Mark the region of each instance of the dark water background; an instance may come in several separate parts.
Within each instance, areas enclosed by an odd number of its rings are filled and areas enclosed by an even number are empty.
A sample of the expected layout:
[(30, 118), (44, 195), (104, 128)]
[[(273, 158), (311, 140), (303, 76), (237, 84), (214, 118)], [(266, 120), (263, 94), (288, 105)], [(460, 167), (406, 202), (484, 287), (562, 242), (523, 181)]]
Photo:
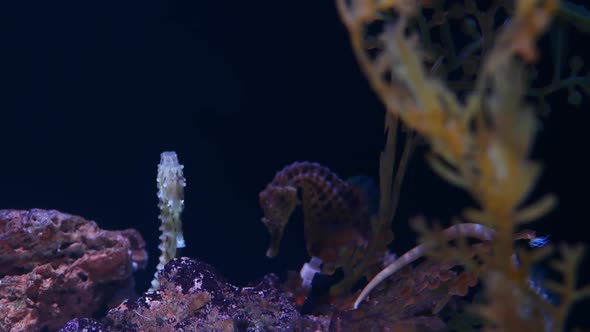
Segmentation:
[[(264, 255), (269, 239), (260, 219), (257, 196), (278, 170), (294, 161), (316, 161), (330, 167), (344, 178), (361, 174), (376, 177), (379, 152), (382, 147), (383, 108), (360, 73), (332, 1), (85, 1), (25, 1), (0, 3), (0, 208), (46, 208), (81, 215), (108, 229), (137, 228), (146, 238), (151, 259), (148, 270), (139, 276), (139, 289), (146, 289), (157, 261), (158, 215), (155, 177), (160, 151), (175, 150), (184, 166), (187, 180), (184, 226), (187, 247), (181, 254), (201, 258), (218, 267), (233, 283), (242, 284), (256, 280), (267, 273), (299, 269), (306, 259), (301, 222), (294, 220), (288, 227), (279, 258), (269, 260)], [(552, 234), (552, 241), (588, 242), (588, 133), (588, 100), (578, 109), (567, 104), (564, 92), (551, 98), (553, 112), (542, 119), (543, 127), (534, 155), (545, 160), (546, 170), (533, 197), (555, 191), (562, 201), (558, 209), (534, 226), (542, 234)], [(395, 227), (397, 251), (406, 250), (416, 242), (407, 225), (408, 218), (419, 213), (446, 222), (470, 201), (465, 194), (436, 177), (422, 161), (423, 149), (418, 149), (408, 171)], [(583, 55), (585, 35), (574, 35), (572, 49)]]

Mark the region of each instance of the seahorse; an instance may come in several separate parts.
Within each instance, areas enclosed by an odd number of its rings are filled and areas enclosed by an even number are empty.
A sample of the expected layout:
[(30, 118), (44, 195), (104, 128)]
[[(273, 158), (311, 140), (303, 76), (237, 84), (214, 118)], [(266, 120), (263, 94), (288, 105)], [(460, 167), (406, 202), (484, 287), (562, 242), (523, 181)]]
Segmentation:
[(310, 256), (320, 258), (326, 267), (335, 268), (342, 266), (344, 260), (360, 248), (365, 248), (370, 240), (370, 220), (373, 210), (372, 205), (367, 193), (357, 181), (345, 181), (340, 178), (329, 169), (317, 163), (307, 162), (295, 162), (276, 173), (274, 178), (259, 195), (260, 205), (264, 213), (262, 221), (267, 227), (271, 237), (271, 241), (266, 256), (275, 257), (278, 253), (285, 227), (298, 204), (303, 206), (304, 228), (307, 252)]

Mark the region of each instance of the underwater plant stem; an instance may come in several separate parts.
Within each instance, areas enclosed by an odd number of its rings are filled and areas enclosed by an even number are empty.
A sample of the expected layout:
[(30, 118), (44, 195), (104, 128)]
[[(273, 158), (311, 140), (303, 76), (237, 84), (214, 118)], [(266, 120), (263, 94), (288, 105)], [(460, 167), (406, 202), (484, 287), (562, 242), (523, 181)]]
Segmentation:
[(527, 95), (535, 97), (547, 96), (553, 93), (565, 88), (569, 89), (573, 87), (577, 87), (578, 86), (585, 90), (584, 84), (587, 79), (587, 76), (581, 76), (576, 75), (550, 84), (544, 87), (540, 88), (531, 88)]
[[(438, 244), (430, 241), (417, 246), (407, 252), (377, 274), (363, 289), (355, 301), (353, 308), (357, 310), (359, 306), (369, 294), (374, 289), (385, 280), (404, 267), (412, 263), (423, 256), (431, 249)], [(463, 237), (471, 237), (486, 242), (496, 241), (497, 238), (501, 236), (497, 231), (477, 223), (461, 223), (449, 227), (441, 232), (445, 241), (451, 241), (459, 239)], [(535, 232), (529, 231), (525, 231), (518, 234), (514, 234), (510, 231), (508, 238), (509, 242), (509, 246), (511, 249), (513, 240), (527, 239), (531, 243), (536, 243), (540, 240), (536, 236)], [(507, 258), (508, 268), (511, 268), (512, 251)]]
[(563, 20), (568, 23), (573, 24), (577, 28), (582, 31), (586, 33), (590, 32), (590, 11), (581, 5), (573, 4), (567, 1), (560, 1), (559, 6), (556, 13), (557, 18)]

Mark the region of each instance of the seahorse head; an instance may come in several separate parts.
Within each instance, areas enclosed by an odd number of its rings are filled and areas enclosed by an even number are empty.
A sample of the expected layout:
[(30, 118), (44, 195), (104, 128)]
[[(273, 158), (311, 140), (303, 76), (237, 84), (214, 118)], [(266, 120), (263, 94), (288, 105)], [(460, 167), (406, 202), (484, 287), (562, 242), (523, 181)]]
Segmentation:
[(269, 232), (271, 237), (270, 245), (266, 253), (267, 257), (275, 257), (278, 253), (285, 227), (288, 222), (291, 215), (299, 203), (297, 195), (297, 189), (292, 186), (287, 186), (269, 185), (266, 189), (259, 194), (259, 199), (260, 205), (264, 213), (262, 220)]

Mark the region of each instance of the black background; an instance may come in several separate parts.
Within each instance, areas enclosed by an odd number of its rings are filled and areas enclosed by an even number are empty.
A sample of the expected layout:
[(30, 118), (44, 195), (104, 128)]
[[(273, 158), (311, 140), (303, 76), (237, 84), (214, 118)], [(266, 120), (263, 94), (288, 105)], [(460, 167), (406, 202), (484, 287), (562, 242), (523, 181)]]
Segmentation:
[[(339, 21), (333, 1), (86, 1), (2, 2), (0, 8), (0, 208), (27, 209), (34, 208), (55, 209), (93, 219), (106, 229), (136, 228), (145, 236), (150, 256), (149, 269), (139, 276), (139, 291), (147, 288), (157, 261), (158, 227), (155, 177), (161, 151), (175, 150), (184, 166), (187, 180), (184, 230), (187, 246), (181, 254), (201, 258), (217, 267), (235, 284), (249, 283), (268, 273), (299, 269), (306, 260), (301, 221), (291, 221), (278, 258), (269, 261), (265, 256), (268, 239), (256, 198), (278, 170), (292, 162), (308, 160), (325, 164), (344, 178), (361, 174), (376, 177), (378, 158), (383, 142), (383, 108), (365, 81), (350, 50), (346, 31)], [(575, 108), (566, 103), (565, 94), (557, 94), (551, 100), (553, 112), (541, 119), (542, 127), (533, 156), (545, 161), (545, 173), (531, 198), (553, 191), (561, 198), (559, 208), (532, 227), (556, 242), (588, 242), (588, 164), (587, 107)], [(418, 213), (445, 223), (470, 201), (467, 195), (436, 177), (423, 162), (424, 149), (419, 148), (412, 159), (401, 195), (399, 212), (393, 225), (396, 237), (394, 247), (399, 253), (415, 244), (415, 236), (407, 226), (407, 220)], [(552, 60), (543, 52), (540, 60)]]

